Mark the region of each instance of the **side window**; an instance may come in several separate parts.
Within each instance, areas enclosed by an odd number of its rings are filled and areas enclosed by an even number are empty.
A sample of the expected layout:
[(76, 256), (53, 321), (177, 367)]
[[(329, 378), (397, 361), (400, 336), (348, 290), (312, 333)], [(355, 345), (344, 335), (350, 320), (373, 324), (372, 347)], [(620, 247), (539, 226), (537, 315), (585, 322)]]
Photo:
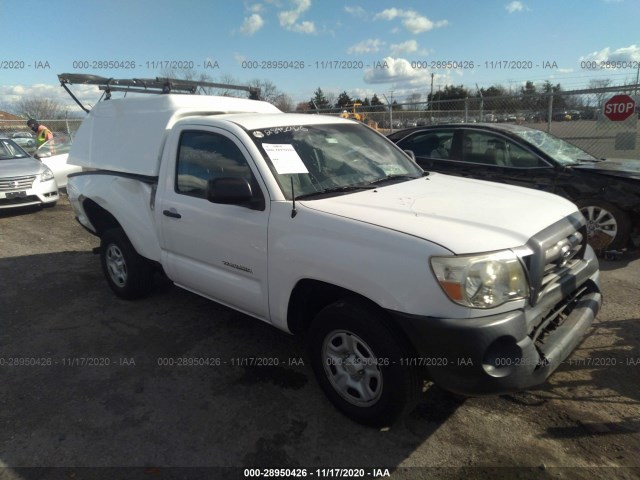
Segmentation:
[(205, 199), (208, 180), (225, 177), (237, 177), (246, 178), (253, 186), (255, 183), (249, 166), (244, 156), (237, 146), (228, 138), (215, 133), (198, 131), (186, 131), (181, 134), (177, 163), (176, 192)]
[(462, 146), (462, 159), (467, 162), (486, 165), (510, 167), (528, 168), (545, 166), (546, 163), (530, 152), (508, 139), (491, 133), (483, 132), (465, 131)]
[(520, 146), (510, 141), (507, 141), (507, 148), (509, 163), (510, 166), (522, 168), (550, 167), (547, 163), (539, 157)]
[(418, 132), (398, 143), (401, 148), (405, 150), (410, 150), (414, 152), (416, 156), (434, 158), (448, 159), (450, 156), (453, 135), (453, 131), (438, 131)]
[(462, 160), (467, 162), (479, 164), (492, 165), (503, 165), (504, 140), (501, 138), (489, 133), (470, 131), (465, 131), (462, 144)]

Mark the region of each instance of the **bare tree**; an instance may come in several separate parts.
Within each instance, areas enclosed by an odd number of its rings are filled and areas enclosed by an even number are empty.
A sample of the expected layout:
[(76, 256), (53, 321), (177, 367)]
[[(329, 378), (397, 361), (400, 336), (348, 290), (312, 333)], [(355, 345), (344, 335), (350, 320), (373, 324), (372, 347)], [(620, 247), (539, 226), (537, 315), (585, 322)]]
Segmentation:
[(283, 93), (277, 96), (274, 102), (271, 102), (278, 108), (284, 112), (292, 112), (294, 109), (293, 100), (287, 95)]
[[(592, 89), (605, 88), (611, 86), (611, 79), (591, 79), (588, 84), (589, 88)], [(611, 93), (603, 92), (597, 92), (593, 94), (596, 101), (596, 108), (601, 109), (606, 98), (611, 95)]]
[(255, 79), (249, 82), (249, 86), (261, 89), (260, 90), (260, 99), (266, 101), (270, 103), (275, 104), (278, 98), (282, 94), (275, 85), (274, 83), (268, 80)]
[(200, 73), (193, 69), (189, 68), (179, 69), (168, 68), (166, 69), (161, 69), (159, 76), (163, 78), (168, 78), (185, 80), (190, 81), (196, 81), (203, 80), (202, 76), (209, 77), (205, 74)]
[(55, 119), (61, 119), (66, 117), (66, 106), (60, 102), (40, 97), (26, 97), (28, 98), (23, 98), (16, 102), (14, 109), (17, 115), (27, 118), (44, 119), (48, 120)]

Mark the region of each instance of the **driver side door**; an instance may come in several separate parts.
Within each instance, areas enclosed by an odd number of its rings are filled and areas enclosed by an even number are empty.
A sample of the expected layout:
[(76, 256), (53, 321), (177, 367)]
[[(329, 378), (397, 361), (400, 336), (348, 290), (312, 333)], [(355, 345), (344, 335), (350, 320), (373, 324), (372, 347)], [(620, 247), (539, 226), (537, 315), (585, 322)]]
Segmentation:
[[(165, 176), (164, 194), (158, 210), (160, 214), (163, 264), (168, 275), (177, 285), (264, 320), (268, 320), (267, 245), (267, 229), (269, 214), (269, 202), (264, 201), (266, 189), (257, 176), (249, 153), (234, 135), (221, 129), (183, 127), (177, 145), (172, 146), (175, 165), (171, 174)], [(229, 177), (244, 178), (250, 183), (254, 197), (263, 201), (254, 205), (216, 204), (207, 200), (207, 185), (210, 180)]]

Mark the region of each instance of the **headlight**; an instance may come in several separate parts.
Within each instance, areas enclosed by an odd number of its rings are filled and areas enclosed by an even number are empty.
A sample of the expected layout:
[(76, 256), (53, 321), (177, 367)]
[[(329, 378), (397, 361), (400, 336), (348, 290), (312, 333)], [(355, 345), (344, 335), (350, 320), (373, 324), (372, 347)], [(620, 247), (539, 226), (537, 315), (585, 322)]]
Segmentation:
[(510, 250), (490, 254), (474, 256), (432, 257), (431, 264), (434, 272), (442, 288), (449, 298), (458, 304), (474, 308), (493, 308), (512, 300), (527, 298), (529, 291), (526, 275), (518, 257)]
[(50, 168), (47, 167), (40, 175), (40, 181), (43, 182), (52, 180), (54, 177), (54, 175)]

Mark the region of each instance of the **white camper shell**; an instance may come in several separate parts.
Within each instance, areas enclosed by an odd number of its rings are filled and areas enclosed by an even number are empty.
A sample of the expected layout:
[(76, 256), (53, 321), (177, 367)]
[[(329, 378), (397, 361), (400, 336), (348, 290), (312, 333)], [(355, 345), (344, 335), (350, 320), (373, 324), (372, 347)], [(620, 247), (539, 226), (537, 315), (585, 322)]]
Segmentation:
[(75, 137), (74, 144), (69, 155), (68, 162), (85, 168), (106, 170), (158, 177), (161, 155), (167, 134), (178, 120), (185, 117), (199, 115), (212, 115), (232, 113), (282, 113), (278, 108), (267, 102), (231, 97), (173, 94), (164, 94), (132, 98), (114, 99), (98, 103), (83, 122)]

